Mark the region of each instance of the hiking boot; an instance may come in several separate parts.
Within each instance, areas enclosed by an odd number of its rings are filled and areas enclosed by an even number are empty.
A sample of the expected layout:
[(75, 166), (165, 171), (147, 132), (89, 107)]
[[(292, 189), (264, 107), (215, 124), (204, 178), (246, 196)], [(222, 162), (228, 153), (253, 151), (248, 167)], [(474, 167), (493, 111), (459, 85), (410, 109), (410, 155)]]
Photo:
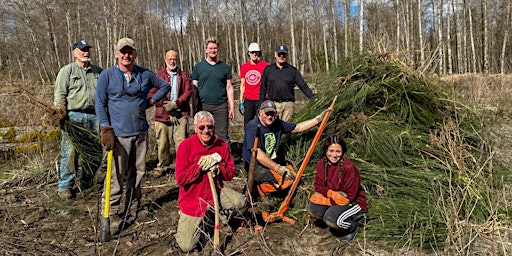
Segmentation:
[(166, 172), (166, 169), (162, 167), (157, 167), (153, 169), (153, 172), (151, 172), (152, 176), (158, 178), (164, 176)]
[(112, 235), (119, 233), (120, 229), (120, 228), (122, 221), (120, 217), (116, 215), (111, 215), (110, 217), (109, 215), (110, 227), (110, 231)]
[(58, 192), (58, 196), (59, 196), (61, 200), (68, 200), (72, 198), (72, 194), (70, 189), (64, 189)]

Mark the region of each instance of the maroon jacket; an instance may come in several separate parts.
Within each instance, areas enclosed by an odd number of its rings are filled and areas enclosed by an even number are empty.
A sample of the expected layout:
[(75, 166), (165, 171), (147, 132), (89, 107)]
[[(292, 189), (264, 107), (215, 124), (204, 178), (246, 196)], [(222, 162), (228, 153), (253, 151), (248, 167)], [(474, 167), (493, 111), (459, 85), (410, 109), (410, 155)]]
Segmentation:
[[(191, 97), (193, 90), (192, 86), (191, 81), (187, 73), (178, 68), (177, 85), (178, 83), (178, 99), (175, 101), (183, 116), (188, 118), (190, 114), (190, 106), (189, 101)], [(155, 103), (155, 121), (164, 122), (169, 122), (169, 114), (163, 107), (164, 102), (170, 101), (171, 94), (170, 90), (164, 99), (159, 101)], [(165, 67), (156, 73), (157, 76), (163, 79), (170, 84), (170, 78), (167, 72)], [(149, 93), (148, 97), (152, 97), (158, 90), (157, 88), (152, 88)]]
[[(322, 194), (325, 197), (327, 197), (327, 191), (330, 189), (334, 191), (341, 191), (345, 193), (349, 201), (357, 203), (361, 208), (364, 213), (368, 210), (364, 189), (361, 185), (359, 172), (357, 168), (349, 158), (344, 157), (335, 165), (328, 164), (327, 169), (327, 175), (325, 172), (325, 157), (318, 162), (314, 182), (315, 191)], [(334, 200), (330, 202), (334, 205)], [(341, 170), (339, 169), (341, 164)]]

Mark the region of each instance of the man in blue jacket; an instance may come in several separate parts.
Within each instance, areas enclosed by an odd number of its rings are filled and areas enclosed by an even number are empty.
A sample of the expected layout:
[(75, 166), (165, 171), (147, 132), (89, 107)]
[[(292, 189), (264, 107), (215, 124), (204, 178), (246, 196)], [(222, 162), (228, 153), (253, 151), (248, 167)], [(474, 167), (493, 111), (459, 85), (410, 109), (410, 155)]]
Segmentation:
[[(118, 41), (115, 53), (118, 64), (102, 72), (97, 83), (97, 88), (95, 108), (101, 131), (101, 141), (107, 151), (113, 150), (114, 159), (112, 169), (110, 193), (110, 207), (111, 229), (115, 229), (116, 224), (121, 223), (118, 215), (123, 189), (122, 183), (126, 175), (127, 181), (125, 195), (125, 201), (124, 210), (131, 222), (136, 218), (136, 211), (139, 206), (141, 197), (141, 181), (145, 171), (145, 157), (148, 147), (148, 124), (145, 112), (154, 102), (161, 100), (170, 89), (170, 85), (150, 71), (135, 64), (137, 53), (134, 41), (129, 38), (123, 38)], [(148, 98), (149, 91), (155, 87), (160, 89), (152, 97)], [(102, 197), (104, 206), (105, 190)]]

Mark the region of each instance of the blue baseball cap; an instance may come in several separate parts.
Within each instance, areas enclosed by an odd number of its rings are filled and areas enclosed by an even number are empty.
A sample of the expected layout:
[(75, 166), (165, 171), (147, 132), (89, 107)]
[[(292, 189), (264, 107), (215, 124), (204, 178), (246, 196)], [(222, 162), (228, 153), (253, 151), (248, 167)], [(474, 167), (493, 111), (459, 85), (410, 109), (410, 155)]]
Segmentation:
[(280, 53), (286, 53), (286, 54), (288, 53), (288, 49), (286, 45), (278, 45), (275, 50), (275, 52), (279, 54)]
[(83, 49), (88, 47), (92, 48), (92, 46), (88, 44), (85, 40), (81, 40), (76, 42), (72, 45), (72, 50), (77, 49), (75, 48), (79, 48), (80, 50), (84, 50)]

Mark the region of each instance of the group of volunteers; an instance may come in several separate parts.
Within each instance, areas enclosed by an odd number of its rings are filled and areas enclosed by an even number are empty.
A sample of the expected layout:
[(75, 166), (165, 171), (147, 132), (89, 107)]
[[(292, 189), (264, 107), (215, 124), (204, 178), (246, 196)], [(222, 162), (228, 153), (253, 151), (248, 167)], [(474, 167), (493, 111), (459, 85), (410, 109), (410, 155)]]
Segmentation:
[[(158, 177), (173, 171), (178, 189), (179, 220), (175, 237), (176, 245), (185, 252), (203, 248), (213, 228), (214, 199), (207, 173), (213, 173), (223, 224), (227, 225), (235, 220), (247, 219), (249, 204), (245, 195), (223, 185), (237, 175), (228, 134), (229, 122), (235, 119), (235, 97), (230, 66), (218, 59), (219, 44), (213, 36), (205, 41), (206, 58), (195, 65), (190, 76), (178, 66), (178, 52), (172, 49), (165, 53), (165, 67), (155, 73), (136, 64), (137, 48), (133, 38), (120, 38), (116, 45), (115, 52), (117, 64), (105, 70), (92, 64), (90, 54), (93, 47), (82, 39), (70, 47), (75, 61), (65, 66), (59, 71), (56, 81), (54, 105), (67, 111), (64, 119), (79, 125), (100, 137), (95, 154), (102, 154), (102, 149), (114, 153), (110, 180), (109, 209), (110, 226), (113, 232), (120, 232), (122, 222), (134, 222), (141, 207), (141, 182), (146, 172), (146, 155), (149, 143), (149, 127), (145, 109), (155, 106), (154, 126), (158, 153), (158, 162), (154, 171)], [(252, 193), (254, 200), (275, 196), (288, 189), (295, 179), (296, 172), (285, 158), (284, 148), (280, 146), (283, 135), (305, 131), (320, 124), (329, 110), (325, 110), (314, 118), (297, 123), (290, 122), (294, 112), (295, 85), (310, 99), (315, 96), (297, 69), (287, 63), (288, 49), (286, 45), (278, 45), (275, 50), (275, 63), (271, 64), (261, 60), (261, 50), (258, 43), (251, 43), (246, 51), (250, 60), (240, 66), (240, 86), (239, 111), (244, 117), (244, 134), (242, 154), (245, 171), (249, 171), (250, 160), (255, 155), (256, 165)], [(317, 164), (314, 185), (315, 190), (306, 209), (320, 227), (345, 241), (351, 240), (356, 234), (358, 225), (354, 217), (368, 210), (367, 204), (358, 169), (346, 155), (347, 146), (339, 135), (328, 135), (322, 147), (322, 157)], [(94, 163), (84, 156), (79, 144), (73, 143), (66, 129), (62, 128), (60, 172), (58, 194), (63, 201), (73, 199), (75, 173), (80, 171), (79, 190), (89, 190), (93, 185), (93, 178), (101, 163), (101, 157)], [(189, 118), (193, 120), (194, 135), (188, 135)], [(256, 153), (251, 154), (257, 140)], [(104, 206), (106, 194), (104, 190), (102, 196)]]

